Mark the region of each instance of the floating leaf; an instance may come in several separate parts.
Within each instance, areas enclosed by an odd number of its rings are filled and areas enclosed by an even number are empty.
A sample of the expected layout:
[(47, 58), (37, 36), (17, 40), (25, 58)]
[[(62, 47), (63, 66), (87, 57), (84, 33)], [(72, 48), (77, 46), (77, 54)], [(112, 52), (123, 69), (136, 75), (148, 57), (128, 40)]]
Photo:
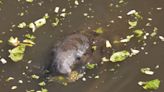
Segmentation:
[(138, 19), (143, 19), (143, 17), (137, 12), (134, 13), (134, 14), (137, 20)]
[(148, 75), (153, 75), (154, 74), (153, 70), (152, 72), (150, 68), (146, 67), (147, 68), (141, 68), (141, 72)]
[(57, 26), (59, 24), (60, 20), (57, 18), (55, 18), (55, 20), (52, 24), (52, 26)]
[(110, 61), (115, 62), (123, 61), (124, 60), (130, 56), (130, 53), (128, 51), (124, 50), (122, 51), (120, 51), (113, 53), (111, 57), (110, 56)]
[(134, 49), (131, 48), (130, 51), (131, 49), (131, 55), (130, 56), (136, 55), (141, 51)]
[(98, 34), (102, 34), (104, 32), (102, 28), (100, 27), (101, 28), (98, 28), (94, 31)]
[(136, 21), (130, 21), (129, 19), (128, 23), (130, 26), (130, 28), (132, 28), (136, 27), (138, 22)]
[(132, 10), (128, 12), (127, 15), (133, 15), (138, 21), (138, 19), (142, 19), (143, 18), (136, 10)]
[(0, 40), (0, 43), (3, 43), (3, 40)]
[(48, 92), (48, 90), (44, 88), (41, 88), (41, 92)]
[(159, 79), (155, 79), (153, 80), (152, 80), (144, 82), (142, 81), (138, 82), (138, 84), (144, 88), (146, 90), (155, 90), (159, 88), (160, 84), (160, 80)]
[(36, 27), (37, 28), (38, 28), (44, 25), (45, 23), (46, 25), (46, 19), (45, 18), (41, 18), (41, 19), (36, 20), (34, 23)]
[(26, 2), (31, 3), (34, 1), (32, 0), (26, 0)]
[(30, 76), (34, 79), (39, 79), (39, 76), (34, 74)]
[(16, 27), (21, 28), (25, 28), (27, 26), (25, 22), (23, 22), (17, 25), (19, 26)]
[(25, 37), (29, 39), (34, 40), (36, 37), (34, 35), (30, 34), (26, 34)]
[(128, 37), (127, 35), (125, 39), (121, 39), (120, 42), (123, 43), (129, 42), (131, 39), (132, 37), (133, 39), (134, 35), (128, 35)]
[(143, 34), (144, 33), (143, 30), (138, 30), (140, 29), (134, 31), (134, 32), (136, 35), (136, 37), (141, 37)]
[(13, 38), (15, 37), (10, 37), (8, 41), (10, 45), (14, 46), (18, 46), (20, 43), (20, 42), (17, 37)]
[(38, 84), (40, 86), (45, 86), (47, 84), (43, 81)]
[(108, 58), (104, 57), (100, 59), (104, 62), (106, 62), (110, 61)]
[(35, 44), (32, 40), (26, 39), (22, 41), (24, 42), (23, 43), (27, 44), (27, 46), (33, 46)]
[(95, 51), (96, 51), (97, 47), (98, 46), (93, 45), (95, 46), (92, 46), (92, 50)]
[(137, 12), (135, 11), (137, 10), (130, 10), (127, 14), (127, 15), (131, 15)]
[(16, 47), (11, 50), (9, 50), (10, 55), (8, 56), (15, 62), (17, 62), (23, 59), (26, 46), (22, 44), (21, 45)]
[(9, 77), (4, 81), (8, 82), (14, 80), (14, 78), (13, 77)]
[(30, 23), (29, 26), (30, 29), (31, 27), (33, 33), (34, 31), (35, 33), (36, 27), (34, 23)]
[(89, 69), (94, 69), (96, 65), (97, 64), (92, 64), (88, 63), (87, 65), (86, 63), (86, 68)]
[(44, 18), (41, 18), (29, 24), (28, 27), (32, 29), (32, 32), (35, 32), (36, 29), (41, 27), (46, 24), (46, 19), (49, 18), (48, 14), (47, 13), (42, 17)]
[(158, 28), (156, 27), (154, 27), (153, 32), (149, 35), (152, 37), (156, 36), (157, 34)]

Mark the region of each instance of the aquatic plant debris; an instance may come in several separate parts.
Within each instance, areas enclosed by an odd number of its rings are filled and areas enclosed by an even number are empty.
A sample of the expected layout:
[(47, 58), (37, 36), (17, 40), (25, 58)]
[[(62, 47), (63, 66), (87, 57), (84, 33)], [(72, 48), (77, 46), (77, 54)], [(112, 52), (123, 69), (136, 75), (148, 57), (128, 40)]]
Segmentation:
[(129, 51), (125, 50), (121, 51), (114, 52), (111, 56), (110, 59), (111, 62), (119, 62), (124, 60), (128, 58), (130, 55)]
[(45, 86), (47, 84), (43, 81), (38, 84), (40, 86)]
[(0, 61), (3, 63), (1, 64), (6, 64), (7, 62), (8, 61), (4, 58), (1, 58)]
[(147, 82), (141, 81), (139, 81), (138, 84), (144, 88), (142, 89), (149, 90), (157, 90), (159, 88), (160, 84), (160, 80), (158, 79), (153, 79), (155, 80), (145, 81)]
[(132, 33), (136, 34), (136, 37), (140, 37), (143, 36), (144, 33), (143, 30), (138, 29), (136, 30)]
[(35, 32), (37, 28), (39, 28), (46, 24), (46, 19), (50, 18), (48, 17), (50, 16), (46, 13), (43, 17), (33, 22), (28, 25), (30, 29), (31, 28), (33, 33), (34, 32)]
[(128, 24), (130, 25), (129, 29), (136, 27), (138, 23), (137, 21), (130, 21), (129, 19)]
[(12, 86), (11, 89), (13, 90), (17, 89), (17, 86)]
[(131, 49), (131, 55), (129, 56), (132, 56), (137, 55), (140, 51), (136, 49), (131, 48), (130, 51)]
[(107, 57), (103, 57), (102, 60), (103, 62), (107, 62), (110, 61)]
[(31, 3), (34, 1), (32, 0), (26, 0), (26, 2)]
[(30, 76), (34, 79), (38, 79), (41, 78), (37, 75), (34, 74)]
[[(164, 41), (164, 37), (162, 33), (161, 26), (156, 23), (161, 21), (156, 21), (163, 11), (163, 7), (157, 3), (154, 3), (154, 5), (150, 6), (149, 5), (144, 7), (137, 7), (138, 3), (143, 3), (138, 0), (135, 7), (131, 7), (131, 1), (120, 0), (116, 1), (115, 0), (109, 1), (101, 1), (74, 0), (69, 0), (66, 2), (54, 2), (57, 0), (46, 0), (48, 1), (40, 0), (18, 0), (11, 2), (6, 1), (8, 0), (0, 0), (0, 10), (2, 14), (2, 18), (1, 23), (2, 29), (0, 38), (1, 52), (0, 59), (2, 66), (0, 70), (1, 76), (0, 76), (2, 83), (5, 82), (4, 85), (9, 88), (4, 90), (18, 91), (17, 89), (22, 91), (29, 92), (49, 92), (45, 87), (50, 85), (42, 86), (39, 85), (40, 89), (36, 88), (39, 84), (39, 82), (43, 85), (44, 83), (38, 81), (43, 78), (37, 75), (38, 71), (34, 70), (31, 66), (35, 65), (38, 61), (33, 58), (33, 54), (38, 53), (34, 51), (31, 52), (33, 49), (29, 49), (27, 56), (24, 60), (21, 56), (25, 54), (24, 51), (28, 50), (26, 47), (33, 46), (36, 44), (35, 39), (37, 40), (37, 44), (34, 48), (34, 50), (40, 46), (41, 46), (44, 41), (50, 41), (57, 38), (58, 39), (59, 34), (62, 35), (58, 32), (63, 32), (65, 35), (70, 34), (72, 30), (76, 30), (80, 31), (79, 29), (89, 30), (94, 30), (96, 36), (104, 37), (109, 40), (103, 41), (103, 47), (99, 49), (99, 44), (94, 44), (91, 46), (93, 53), (95, 53), (102, 49), (102, 53), (100, 57), (100, 63), (111, 64), (110, 61), (111, 57), (114, 53), (123, 51), (124, 50), (130, 53), (125, 59), (125, 57), (120, 61), (124, 61), (129, 58), (136, 55), (141, 56), (145, 53), (145, 54), (150, 53), (147, 49), (151, 49), (151, 46), (154, 47), (160, 44), (161, 45), (160, 41)], [(20, 58), (21, 63), (15, 63), (15, 65), (11, 66), (17, 70), (18, 68), (14, 66), (19, 66), (19, 70), (21, 68), (23, 72), (15, 78), (15, 74), (20, 74), (16, 71), (14, 75), (7, 75), (12, 68), (7, 66), (13, 63), (8, 61), (9, 59), (13, 60), (4, 56), (8, 49), (12, 51), (22, 45), (25, 45), (25, 49), (21, 54), (19, 58)], [(102, 80), (103, 86), (106, 81), (98, 75), (99, 71), (95, 69), (96, 65), (89, 65), (91, 71), (96, 70), (96, 74), (95, 73), (91, 74), (86, 72), (86, 76), (81, 79), (84, 81), (88, 81), (87, 77), (88, 78), (93, 78)], [(157, 76), (155, 71), (148, 66), (137, 70), (141, 73), (146, 74), (145, 76), (153, 78), (154, 76), (159, 77), (161, 77), (161, 73), (157, 73)], [(60, 80), (59, 84), (68, 85), (68, 78), (63, 78), (65, 77), (61, 76), (55, 79), (55, 82)], [(109, 64), (110, 70), (104, 66), (100, 71), (101, 74), (109, 70), (110, 71), (119, 72)], [(79, 78), (79, 74), (77, 72), (73, 72), (71, 76), (69, 76), (70, 81), (76, 80)], [(12, 46), (6, 46), (8, 36), (11, 36), (11, 40), (7, 42)], [(153, 63), (157, 64), (155, 69), (159, 69), (159, 61)], [(9, 3), (13, 3), (11, 7), (7, 7)], [(43, 32), (38, 30), (43, 27)], [(99, 88), (99, 85), (92, 85), (98, 88)], [(97, 5), (99, 8), (99, 3), (96, 2), (100, 2), (100, 11)], [(46, 14), (43, 17), (39, 14)], [(22, 66), (21, 67), (22, 63), (28, 65)], [(67, 18), (65, 17), (68, 15), (72, 15)], [(13, 82), (18, 84), (11, 85)], [(112, 65), (116, 65), (120, 63), (116, 63), (115, 63)], [(50, 34), (53, 29), (54, 33)], [(101, 7), (102, 3), (105, 6)], [(6, 17), (6, 12), (9, 12)], [(143, 85), (142, 86), (146, 85), (142, 81)], [(7, 10), (14, 10), (11, 12)], [(124, 56), (117, 56), (122, 58)], [(50, 37), (51, 40), (46, 38)], [(101, 9), (105, 9), (102, 12)], [(50, 14), (50, 19), (48, 15), (48, 14)], [(134, 62), (136, 59), (134, 56)], [(115, 62), (120, 62), (116, 60), (115, 60)], [(152, 63), (150, 61), (148, 65)], [(26, 85), (27, 82), (30, 85)], [(78, 19), (73, 19), (76, 17)], [(122, 30), (122, 26), (124, 27)], [(36, 37), (40, 38), (36, 39)], [(113, 43), (116, 42), (117, 44)], [(140, 15), (143, 14), (143, 16)], [(5, 25), (5, 27), (2, 26)]]
[[(41, 88), (41, 90), (37, 90), (36, 92), (44, 92), (48, 92), (48, 90), (44, 88)], [(34, 92), (36, 91), (30, 91), (30, 92)], [(29, 91), (28, 91), (28, 92), (29, 92)]]
[(58, 18), (55, 18), (54, 23), (53, 21), (52, 26), (54, 26), (54, 27), (58, 25), (60, 21)]
[(29, 46), (32, 46), (36, 44), (32, 41), (33, 40), (26, 39), (22, 41), (24, 42), (23, 43)]
[(27, 39), (34, 40), (36, 37), (34, 35), (30, 34), (26, 34), (25, 36)]
[(14, 77), (9, 77), (4, 81), (9, 82), (15, 79), (14, 78)]
[(13, 38), (15, 37), (10, 37), (8, 41), (10, 45), (14, 46), (18, 46), (20, 44), (20, 40), (19, 42), (18, 37)]
[(159, 36), (159, 39), (162, 41), (164, 41), (164, 36)]
[(128, 20), (128, 24), (130, 25), (129, 29), (135, 28), (138, 24), (138, 21), (144, 18), (135, 10), (132, 10), (127, 13), (128, 16), (132, 16), (133, 18), (133, 20)]
[(11, 60), (14, 60), (12, 61), (17, 62), (23, 59), (26, 46), (23, 44), (21, 44), (21, 45), (9, 50), (10, 56), (9, 54), (9, 58), (11, 58)]
[(106, 40), (106, 48), (111, 48), (112, 46), (110, 42), (108, 41), (110, 40)]
[(142, 69), (140, 70), (143, 74), (152, 75), (154, 74), (154, 72), (150, 70), (152, 69), (148, 67), (144, 68), (140, 68)]
[(156, 27), (154, 27), (153, 31), (150, 35), (151, 37), (155, 37), (157, 34), (158, 28)]
[(96, 64), (87, 63), (86, 66), (87, 69), (94, 69), (96, 65)]
[(97, 34), (101, 34), (104, 33), (104, 30), (100, 27), (95, 30), (95, 31)]
[(135, 10), (130, 10), (127, 14), (127, 15), (131, 15), (134, 16), (138, 21), (138, 19), (142, 19), (142, 16), (139, 14), (140, 13)]
[(17, 25), (19, 26), (16, 27), (20, 28), (24, 28), (27, 27), (27, 24), (24, 22), (23, 22)]
[(0, 43), (3, 43), (3, 40), (0, 40)]
[(97, 47), (98, 46), (93, 45), (92, 48), (93, 51), (96, 51)]
[(125, 39), (121, 39), (120, 42), (122, 43), (126, 43), (130, 41), (134, 36), (135, 35), (128, 35), (128, 37), (127, 35)]

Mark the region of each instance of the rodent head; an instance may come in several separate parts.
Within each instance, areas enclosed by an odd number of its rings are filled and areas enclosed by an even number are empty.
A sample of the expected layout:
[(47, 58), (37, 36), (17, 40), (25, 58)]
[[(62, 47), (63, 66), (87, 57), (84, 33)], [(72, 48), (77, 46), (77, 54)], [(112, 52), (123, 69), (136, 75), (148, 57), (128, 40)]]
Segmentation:
[(66, 63), (59, 63), (61, 64), (57, 64), (57, 71), (58, 69), (59, 73), (63, 74), (67, 74), (66, 75), (71, 73), (71, 69), (69, 65)]

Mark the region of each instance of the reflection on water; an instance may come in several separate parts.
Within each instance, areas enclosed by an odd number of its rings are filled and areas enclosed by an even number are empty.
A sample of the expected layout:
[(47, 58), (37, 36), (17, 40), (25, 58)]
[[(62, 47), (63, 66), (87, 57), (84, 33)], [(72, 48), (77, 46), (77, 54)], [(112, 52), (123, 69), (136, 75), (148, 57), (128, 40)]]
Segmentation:
[[(164, 29), (163, 25), (164, 15), (163, 6), (164, 0), (153, 1), (155, 0), (143, 1), (137, 1), (125, 0), (127, 1), (119, 0), (80, 0), (76, 1), (68, 0), (34, 0), (31, 4), (21, 0), (8, 1), (10, 0), (0, 0), (0, 33), (1, 31), (0, 38), (4, 42), (0, 44), (1, 52), (0, 57), (7, 59), (7, 63), (5, 64), (0, 63), (0, 91), (5, 92), (9, 92), (13, 91), (18, 92), (23, 92), (26, 90), (39, 90), (41, 87), (37, 84), (42, 81), (41, 79), (37, 80), (30, 77), (34, 74), (42, 76), (42, 69), (45, 64), (51, 60), (51, 50), (54, 44), (59, 42), (67, 36), (72, 34), (75, 32), (79, 32), (82, 30), (92, 30), (101, 27), (106, 31), (103, 35), (103, 38), (108, 40), (112, 42), (121, 38), (126, 38), (127, 35), (131, 35), (133, 29), (129, 29), (128, 20), (133, 20), (132, 17), (127, 16), (127, 12), (134, 10), (138, 11), (140, 15), (142, 15), (143, 19), (138, 21), (138, 25), (135, 29), (140, 29), (144, 30), (144, 33), (149, 33), (153, 32), (154, 27), (158, 27), (158, 35), (163, 35), (164, 33), (163, 29)], [(131, 40), (130, 43), (124, 44), (112, 44), (112, 50), (107, 49), (103, 49), (103, 55), (109, 58), (113, 51), (125, 50), (129, 50), (131, 48), (139, 49), (141, 50), (139, 54), (124, 61), (120, 63), (113, 63), (105, 62), (104, 64), (100, 64), (96, 69), (92, 70), (87, 70), (87, 74), (83, 78), (78, 81), (74, 83), (69, 84), (68, 86), (64, 86), (57, 83), (50, 83), (46, 84), (45, 88), (52, 92), (55, 90), (59, 92), (64, 92), (66, 91), (71, 92), (73, 91), (86, 92), (144, 92), (144, 90), (137, 85), (138, 81), (145, 81), (157, 78), (163, 81), (163, 59), (164, 53), (162, 50), (163, 44), (157, 36), (153, 38), (149, 37), (142, 43), (138, 43), (136, 38)], [(18, 63), (13, 63), (8, 57), (8, 49), (13, 48), (7, 44), (7, 40), (12, 36), (19, 37), (21, 40), (26, 33), (30, 33), (36, 36), (36, 45), (27, 49), (25, 53), (24, 59)], [(30, 23), (42, 17), (46, 13), (48, 13), (50, 17), (47, 21), (46, 25), (36, 30), (36, 32), (32, 33), (29, 28), (20, 29), (16, 27), (19, 23), (24, 22)], [(147, 76), (140, 73), (140, 68), (147, 67), (151, 67), (153, 70), (157, 64), (161, 67), (156, 70), (154, 76)], [(162, 92), (163, 88), (162, 84), (156, 92)], [(5, 80), (10, 77), (13, 77), (14, 79), (7, 82)], [(14, 90), (10, 90), (14, 86), (18, 87)], [(52, 25), (51, 23), (56, 23), (57, 26)], [(59, 11), (55, 10), (59, 6)], [(100, 61), (100, 59), (95, 59), (95, 61), (98, 60)], [(100, 76), (96, 79), (95, 76)], [(59, 20), (59, 22), (55, 21)]]

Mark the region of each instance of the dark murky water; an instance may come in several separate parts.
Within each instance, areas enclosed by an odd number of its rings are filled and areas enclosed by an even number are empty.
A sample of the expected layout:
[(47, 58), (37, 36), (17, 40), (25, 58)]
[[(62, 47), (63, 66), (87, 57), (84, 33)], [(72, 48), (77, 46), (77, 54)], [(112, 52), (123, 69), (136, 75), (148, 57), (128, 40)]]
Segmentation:
[[(20, 3), (16, 0), (1, 0), (3, 4), (0, 4), (0, 39), (4, 41), (0, 46), (1, 51), (0, 56), (4, 58), (8, 61), (7, 64), (0, 63), (0, 92), (24, 92), (27, 90), (33, 90), (31, 89), (39, 90), (40, 88), (38, 84), (40, 80), (31, 79), (31, 75), (34, 74), (41, 75), (41, 71), (38, 67), (44, 66), (45, 62), (49, 62), (50, 58), (51, 50), (54, 44), (63, 39), (67, 36), (75, 32), (83, 30), (91, 30), (96, 28), (101, 27), (106, 31), (102, 38), (112, 41), (121, 37), (126, 37), (129, 33), (127, 21), (128, 23), (129, 18), (126, 14), (131, 10), (134, 9), (139, 12), (140, 12), (143, 17), (143, 19), (139, 24), (138, 28), (143, 29), (147, 32), (153, 31), (153, 27), (158, 27), (158, 35), (164, 35), (164, 25), (163, 27), (164, 19), (164, 0), (127, 0), (120, 4), (118, 0), (84, 0), (84, 3), (79, 0), (79, 5), (75, 5), (73, 0), (36, 0), (32, 3), (28, 3), (24, 0), (20, 0)], [(75, 91), (82, 92), (146, 92), (137, 84), (140, 79), (144, 81), (157, 78), (161, 80), (161, 84), (159, 89), (153, 92), (163, 92), (164, 90), (163, 82), (164, 78), (164, 73), (162, 72), (164, 68), (163, 64), (164, 49), (163, 51), (164, 43), (161, 41), (157, 37), (152, 39), (151, 38), (146, 41), (147, 45), (139, 54), (123, 62), (118, 64), (114, 63), (106, 63), (100, 66), (93, 71), (88, 71), (85, 77), (86, 77), (87, 81), (80, 80), (67, 86), (64, 86), (57, 83), (50, 83), (45, 86), (50, 92), (71, 92)], [(27, 33), (31, 33), (36, 36), (36, 43), (33, 47), (27, 48), (24, 59), (18, 63), (13, 63), (8, 57), (8, 49), (12, 48), (6, 43), (10, 36), (13, 36), (23, 38), (23, 35)], [(47, 23), (42, 27), (38, 29), (33, 34), (29, 29), (20, 29), (16, 27), (12, 27), (12, 25), (17, 25), (23, 21), (28, 23), (36, 20), (42, 17), (46, 13), (48, 13), (50, 17)], [(71, 14), (60, 20), (59, 25), (55, 27), (51, 26), (51, 22), (58, 16), (54, 11), (57, 6), (61, 9), (65, 8), (67, 13), (71, 12)], [(113, 45), (114, 51), (128, 49), (133, 47), (137, 48), (141, 48), (143, 46), (133, 41), (130, 43), (126, 45), (128, 46)], [(155, 74), (151, 76), (145, 75), (140, 73), (140, 68), (144, 67), (149, 67), (155, 70)], [(16, 78), (9, 82), (4, 82), (9, 76)], [(100, 78), (98, 79), (92, 78), (88, 78), (89, 75), (93, 77), (99, 74)], [(17, 86), (18, 88), (14, 90), (10, 90), (12, 86)], [(152, 25), (146, 28), (146, 23), (150, 23)], [(24, 16), (19, 16), (20, 12), (24, 12)], [(156, 70), (154, 69), (157, 64), (160, 68)], [(19, 79), (23, 81), (23, 84), (18, 83)], [(32, 63), (28, 64), (28, 60), (32, 60)], [(148, 21), (147, 18), (152, 18), (152, 21)], [(83, 15), (87, 12), (88, 17)], [(114, 68), (116, 71), (109, 71)], [(157, 41), (156, 45), (152, 44)], [(118, 16), (122, 16), (122, 18), (118, 18)], [(104, 54), (105, 57), (109, 55)], [(163, 8), (161, 10), (157, 8)], [(149, 54), (145, 54), (146, 51)], [(21, 73), (25, 73), (24, 75)]]

